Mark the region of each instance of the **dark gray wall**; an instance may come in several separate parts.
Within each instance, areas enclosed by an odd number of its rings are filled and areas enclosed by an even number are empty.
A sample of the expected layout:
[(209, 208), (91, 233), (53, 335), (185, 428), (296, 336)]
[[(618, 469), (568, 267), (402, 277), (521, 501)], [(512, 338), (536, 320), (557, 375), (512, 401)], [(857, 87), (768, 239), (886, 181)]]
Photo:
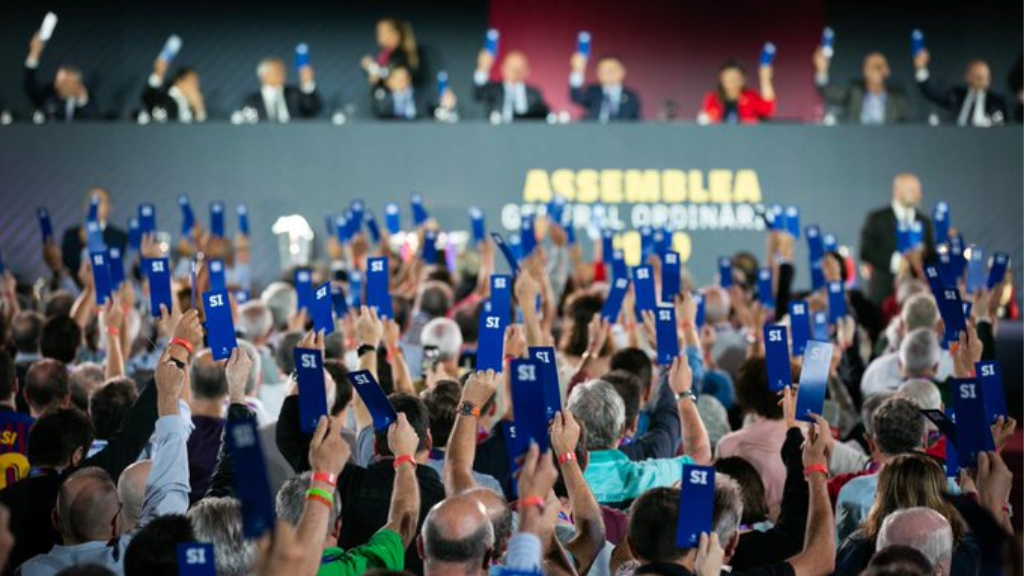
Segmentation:
[[(205, 222), (209, 200), (249, 203), (252, 221), (257, 279), (266, 280), (278, 272), (277, 251), (268, 227), (279, 214), (303, 213), (318, 233), (323, 230), (323, 213), (344, 208), (353, 198), (363, 198), (379, 216), (386, 201), (401, 202), (408, 223), (408, 194), (415, 190), (424, 193), (429, 211), (448, 229), (467, 228), (466, 206), (477, 205), (487, 210), (489, 228), (497, 228), (501, 206), (521, 200), (524, 178), (528, 169), (753, 169), (758, 172), (765, 202), (801, 205), (804, 224), (815, 222), (854, 246), (866, 211), (888, 203), (892, 176), (901, 171), (917, 172), (923, 181), (927, 211), (939, 198), (950, 202), (954, 224), (969, 242), (1012, 253), (1017, 287), (1021, 279), (1024, 145), (1020, 128), (977, 130), (920, 127), (884, 128), (781, 126), (700, 128), (665, 125), (601, 126), (376, 125), (236, 126), (210, 124), (203, 126), (11, 126), (0, 129), (0, 244), (11, 267), (20, 272), (40, 272), (35, 206), (48, 205), (58, 229), (81, 221), (84, 192), (91, 186), (105, 186), (113, 192), (116, 206), (114, 221), (123, 224), (141, 201), (156, 202), (160, 229), (176, 231), (181, 224), (175, 196), (187, 191)], [(759, 232), (692, 231), (693, 253), (689, 265), (699, 281), (711, 282), (717, 256), (742, 249), (763, 252), (763, 234)], [(803, 242), (799, 243), (798, 263), (807, 262)]]

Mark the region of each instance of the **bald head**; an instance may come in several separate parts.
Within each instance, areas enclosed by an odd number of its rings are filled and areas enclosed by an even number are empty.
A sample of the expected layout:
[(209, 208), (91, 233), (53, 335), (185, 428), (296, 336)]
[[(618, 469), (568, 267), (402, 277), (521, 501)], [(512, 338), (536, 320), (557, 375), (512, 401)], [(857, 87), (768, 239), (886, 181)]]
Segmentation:
[(894, 545), (902, 545), (920, 550), (928, 559), (935, 568), (935, 576), (949, 576), (953, 545), (953, 535), (951, 527), (946, 518), (931, 508), (913, 507), (895, 511), (887, 516), (884, 520), (877, 538), (876, 549), (881, 550)]
[(494, 543), (494, 532), (483, 505), (476, 496), (460, 494), (448, 498), (433, 507), (427, 515), (423, 528), (421, 554), (424, 558), (428, 573), (442, 565), (462, 566), (468, 574), (482, 573), (490, 557), (490, 552)]
[(975, 59), (968, 63), (965, 73), (965, 82), (972, 90), (989, 90), (991, 82), (991, 73), (988, 63), (980, 59)]
[(911, 208), (915, 208), (920, 204), (922, 197), (921, 182), (915, 174), (909, 173), (902, 173), (895, 176), (893, 182), (893, 200), (905, 207)]
[(117, 492), (122, 504), (121, 516), (122, 524), (122, 530), (126, 532), (135, 528), (141, 516), (144, 498), (146, 481), (152, 467), (152, 461), (147, 459), (136, 462), (124, 470), (120, 475), (117, 486)]
[(466, 497), (474, 499), (482, 506), (493, 528), (494, 540), (494, 555), (499, 556), (503, 554), (512, 530), (512, 513), (507, 501), (503, 497), (493, 490), (485, 487), (477, 487), (463, 492)]
[(507, 83), (515, 83), (524, 82), (529, 75), (529, 65), (525, 54), (519, 51), (512, 51), (507, 54), (502, 62), (501, 71), (503, 81)]
[(88, 467), (73, 473), (61, 486), (57, 499), (55, 524), (61, 533), (65, 545), (69, 545), (95, 541), (107, 541), (118, 535), (118, 522), (119, 502), (116, 486), (106, 471), (97, 467)]

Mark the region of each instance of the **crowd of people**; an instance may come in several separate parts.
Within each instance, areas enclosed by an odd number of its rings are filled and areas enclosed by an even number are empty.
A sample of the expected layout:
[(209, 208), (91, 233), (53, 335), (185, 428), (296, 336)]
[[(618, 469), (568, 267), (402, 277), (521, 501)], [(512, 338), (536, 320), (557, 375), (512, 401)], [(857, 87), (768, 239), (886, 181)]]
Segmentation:
[[(411, 23), (395, 18), (383, 18), (376, 23), (377, 56), (364, 55), (360, 63), (368, 84), (369, 109), (381, 120), (457, 122), (460, 117), (458, 100), (450, 86), (448, 72), (440, 72), (436, 80), (426, 75)], [(922, 46), (913, 53), (914, 80), (923, 97), (948, 117), (944, 121), (961, 126), (988, 127), (1023, 121), (1024, 86), (1021, 57), (1009, 73), (1007, 98), (994, 86), (989, 65), (982, 59), (971, 60), (964, 71), (962, 84), (940, 86), (930, 72), (930, 52)], [(862, 77), (843, 84), (830, 78), (831, 46), (823, 44), (813, 53), (813, 80), (829, 112), (826, 122), (872, 125), (908, 123), (914, 118), (907, 94), (891, 78), (887, 56), (877, 51), (864, 56)], [(530, 65), (526, 54), (518, 49), (499, 54), (496, 42), (480, 50), (472, 76), (473, 99), (483, 107), (484, 117), (494, 124), (533, 120), (561, 121), (546, 102), (541, 88), (530, 83)], [(298, 83), (289, 83), (285, 60), (271, 56), (260, 61), (255, 69), (259, 87), (237, 104), (229, 119), (235, 123), (286, 122), (325, 117), (324, 102), (305, 46), (300, 44), (296, 58)], [(594, 81), (586, 80), (592, 54), (582, 43), (569, 61), (568, 92), (586, 122), (638, 121), (642, 118), (641, 97), (627, 82), (627, 66), (622, 57), (609, 53), (594, 56)], [(772, 49), (759, 60), (757, 89), (748, 84), (746, 67), (738, 60), (730, 60), (720, 67), (715, 88), (706, 93), (696, 114), (679, 113), (679, 118), (694, 117), (698, 123), (757, 123), (771, 120), (776, 112)], [(35, 111), (32, 119), (37, 122), (97, 120), (107, 118), (89, 92), (80, 69), (68, 63), (59, 65), (51, 82), (40, 78), (39, 69), (46, 43), (39, 31), (32, 38), (25, 63), (23, 88)], [(208, 119), (198, 69), (188, 66), (171, 67), (176, 51), (164, 51), (156, 60), (141, 95), (136, 121), (195, 123)], [(494, 75), (491, 69), (500, 62), (499, 71)]]
[[(328, 238), (310, 272), (314, 283), (327, 282), (349, 296), (349, 310), (318, 326), (290, 270), (245, 301), (240, 290), (251, 238), (217, 236), (197, 222), (170, 246), (144, 234), (137, 248), (109, 221), (111, 194), (93, 189), (87, 223), (44, 239), (41, 255), (50, 273), (35, 279), (8, 269), (0, 287), (0, 445), (4, 476), (0, 497), (0, 566), (26, 576), (211, 574), (189, 566), (203, 554), (181, 554), (179, 544), (211, 543), (217, 575), (491, 574), (698, 575), (743, 574), (806, 576), (841, 574), (964, 576), (1022, 567), (1008, 503), (1014, 477), (999, 453), (1016, 430), (1014, 418), (1002, 415), (991, 424), (993, 450), (951, 467), (952, 444), (921, 411), (950, 409), (952, 381), (973, 377), (976, 362), (993, 359), (1000, 319), (1014, 314), (1010, 274), (972, 294), (954, 285), (972, 305), (957, 343), (943, 350), (943, 314), (922, 271), (945, 239), (897, 249), (898, 226), (906, 222), (926, 222), (918, 179), (905, 173), (894, 180), (892, 204), (869, 216), (862, 243), (864, 271), (877, 274), (868, 293), (846, 292), (846, 311), (821, 338), (833, 344), (823, 414), (798, 414), (801, 355), (792, 356), (793, 379), (777, 393), (769, 387), (764, 326), (791, 323), (789, 302), (803, 301), (814, 312), (835, 304), (824, 291), (795, 288), (794, 236), (782, 229), (768, 231), (765, 256), (738, 253), (717, 283), (698, 288), (681, 269), (677, 292), (658, 295), (676, 315), (669, 332), (678, 342), (667, 358), (656, 352), (665, 333), (631, 289), (616, 316), (601, 317), (611, 278), (597, 241), (591, 261), (558, 220), (536, 217), (536, 245), (508, 275), (514, 312), (503, 331), (499, 370), (481, 369), (483, 315), (495, 295), (499, 248), (489, 237), (467, 247), (450, 266), (396, 248), (385, 230), (378, 242), (360, 226), (346, 242)], [(547, 416), (547, 431), (519, 451), (510, 436), (533, 407), (514, 405), (511, 368), (543, 346), (553, 349), (558, 410)], [(210, 340), (214, 321), (201, 296), (213, 288), (214, 261), (223, 261), (236, 342), (225, 361)], [(356, 286), (374, 257), (386, 258), (392, 312), (380, 315)], [(90, 266), (98, 244), (123, 251), (127, 272), (105, 298)], [(150, 278), (142, 264), (170, 257), (172, 305), (152, 309)], [(295, 349), (321, 357), (325, 398), (313, 398), (300, 386)], [(682, 481), (690, 466), (713, 466), (714, 480), (701, 502)], [(269, 487), (276, 519), (254, 535), (252, 519), (271, 512), (252, 505), (261, 485)], [(366, 373), (379, 384), (396, 416), (380, 425), (379, 405), (366, 399)], [(677, 531), (700, 508), (708, 521), (697, 542), (683, 547)], [(826, 282), (840, 283), (848, 272), (839, 253), (828, 252), (820, 262)], [(755, 289), (759, 267), (773, 270), (772, 298)], [(234, 459), (238, 445), (259, 446), (263, 458)], [(647, 257), (660, 288), (665, 252)], [(430, 238), (438, 223), (427, 218), (409, 237)], [(313, 429), (303, 418), (319, 402), (324, 408)]]

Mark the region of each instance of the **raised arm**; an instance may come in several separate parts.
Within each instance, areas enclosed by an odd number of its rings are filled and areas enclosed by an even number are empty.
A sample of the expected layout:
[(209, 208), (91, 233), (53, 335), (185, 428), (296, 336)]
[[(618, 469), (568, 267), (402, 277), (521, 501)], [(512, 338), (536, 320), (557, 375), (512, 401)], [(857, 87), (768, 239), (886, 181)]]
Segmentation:
[[(248, 407), (245, 402), (245, 387), (247, 379), (253, 365), (253, 361), (246, 352), (239, 348), (234, 348), (226, 364), (225, 370), (229, 395), (229, 405), (226, 418), (231, 421), (245, 419), (255, 420), (255, 415)], [(217, 462), (211, 480), (210, 484), (204, 497), (235, 497), (235, 485), (234, 466), (224, 442), (224, 437), (222, 432)]]
[(534, 347), (543, 346), (543, 337), (540, 322), (537, 314), (536, 301), (541, 291), (540, 285), (529, 272), (523, 272), (518, 275), (514, 288), (517, 302), (522, 313), (527, 346)]
[(551, 444), (558, 461), (564, 483), (566, 487), (576, 529), (574, 537), (565, 546), (575, 559), (577, 571), (583, 575), (588, 572), (594, 560), (605, 544), (605, 528), (600, 507), (588, 486), (575, 455), (580, 433), (580, 427), (569, 410), (555, 414), (551, 428)]
[(463, 387), (458, 413), (448, 443), (443, 468), (443, 478), (447, 497), (477, 486), (473, 476), (473, 465), (476, 453), (477, 431), (481, 409), (495, 393), (498, 379), (502, 376), (490, 370), (471, 374)]
[(395, 476), (387, 522), (383, 528), (397, 533), (401, 538), (404, 546), (408, 547), (416, 535), (421, 503), (419, 488), (415, 473), (416, 465), (414, 458), (419, 439), (415, 431), (409, 423), (405, 414), (399, 412), (398, 420), (391, 425), (388, 431), (388, 445), (395, 458)]
[(676, 397), (676, 402), (681, 425), (684, 453), (696, 463), (703, 464), (711, 462), (712, 456), (709, 439), (696, 405), (696, 397), (692, 391), (693, 374), (686, 357), (681, 356), (675, 358), (669, 370), (669, 384)]
[(835, 568), (836, 553), (835, 538), (835, 527), (831, 505), (827, 489), (827, 473), (833, 440), (828, 423), (817, 415), (812, 415), (816, 423), (809, 428), (809, 435), (804, 444), (803, 457), (804, 468), (808, 473), (807, 481), (809, 486), (809, 513), (803, 551), (788, 560), (796, 576), (824, 576), (832, 573)]
[(108, 379), (125, 376), (124, 359), (122, 349), (122, 332), (125, 327), (124, 316), (120, 299), (116, 298), (107, 302), (100, 313), (100, 320), (106, 331), (107, 355), (105, 365), (105, 378)]
[(319, 421), (310, 446), (308, 457), (316, 477), (311, 482), (309, 489), (332, 495), (331, 502), (307, 497), (305, 508), (296, 529), (297, 540), (303, 547), (302, 561), (293, 566), (292, 574), (316, 574), (320, 566), (324, 536), (328, 530), (328, 522), (333, 506), (333, 498), (337, 497), (334, 483), (321, 478), (315, 473), (323, 473), (338, 478), (350, 456), (350, 449), (340, 434), (342, 423), (339, 418), (330, 418), (324, 415)]
[[(374, 309), (363, 306), (360, 310), (359, 316), (356, 322), (356, 331), (359, 348), (363, 351), (359, 356), (359, 370), (367, 370), (379, 381), (377, 368), (378, 358), (378, 351), (383, 333), (383, 325)], [(366, 427), (372, 425), (372, 417), (357, 393), (353, 398), (354, 412), (357, 428), (357, 433)]]
[(401, 332), (399, 325), (394, 320), (386, 318), (382, 321), (383, 337), (387, 351), (387, 356), (392, 372), (392, 377), (396, 392), (405, 394), (416, 395), (411, 375), (399, 343)]

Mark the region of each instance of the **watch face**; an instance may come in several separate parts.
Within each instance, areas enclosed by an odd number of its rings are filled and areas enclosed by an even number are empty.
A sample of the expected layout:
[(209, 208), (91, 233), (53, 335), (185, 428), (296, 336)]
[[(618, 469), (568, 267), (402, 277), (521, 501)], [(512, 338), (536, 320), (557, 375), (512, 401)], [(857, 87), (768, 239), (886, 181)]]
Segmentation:
[(473, 414), (474, 407), (470, 403), (466, 402), (461, 402), (458, 409), (459, 414), (468, 416)]

